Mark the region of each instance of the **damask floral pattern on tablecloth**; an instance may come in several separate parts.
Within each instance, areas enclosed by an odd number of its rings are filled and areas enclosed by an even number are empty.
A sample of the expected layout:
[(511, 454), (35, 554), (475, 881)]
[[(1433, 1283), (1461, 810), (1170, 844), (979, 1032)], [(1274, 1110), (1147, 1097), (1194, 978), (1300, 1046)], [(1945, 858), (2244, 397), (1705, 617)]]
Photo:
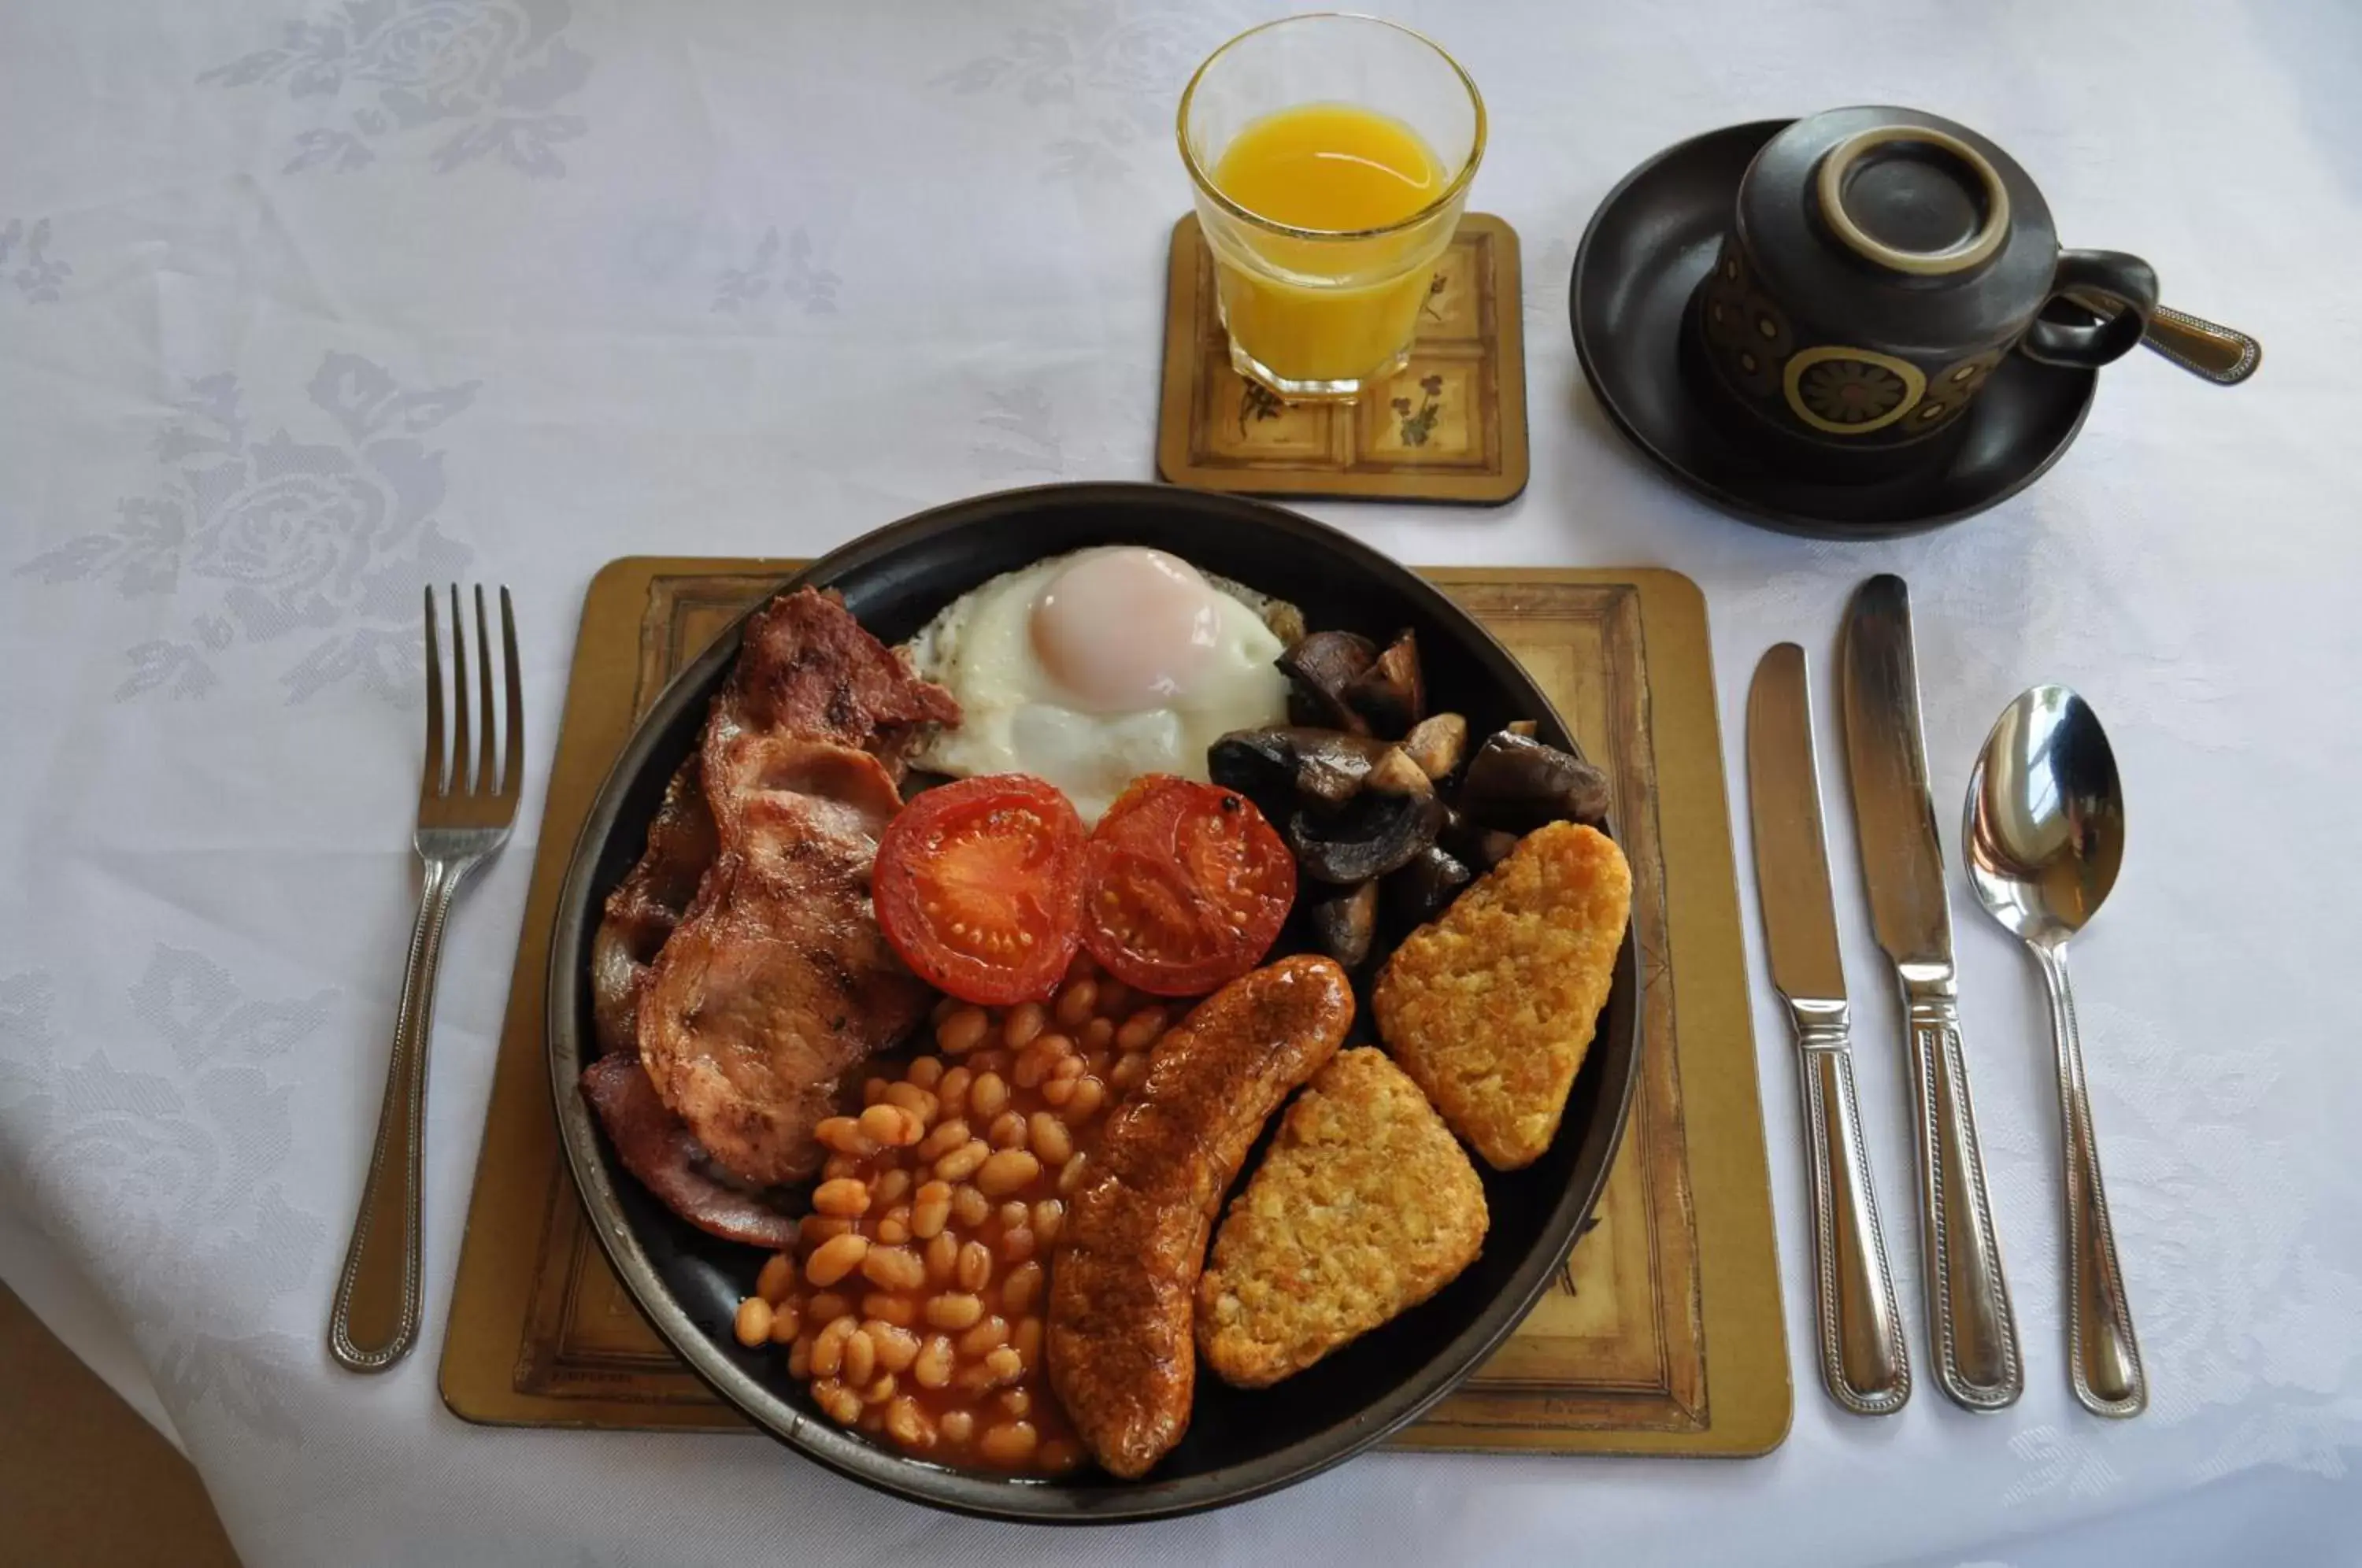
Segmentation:
[(282, 83), (292, 101), (317, 100), (320, 123), (296, 135), (284, 174), (323, 168), (348, 172), (374, 164), (381, 149), (425, 145), (433, 169), (444, 173), (488, 159), (534, 177), (562, 178), (568, 167), (555, 148), (586, 134), (587, 121), (559, 107), (587, 83), (592, 61), (562, 36), (573, 15), (568, 0), (346, 0), (311, 19), (288, 21), (278, 42), (203, 72), (199, 83), (234, 88)]
[(292, 1081), (328, 1016), (335, 993), (266, 1001), (248, 997), (222, 966), (196, 952), (156, 944), (127, 994), (139, 1033), (118, 1049), (79, 1054), (62, 1042), (55, 979), (41, 971), (0, 976), (0, 1192), (90, 1259), (149, 1362), (166, 1406), (181, 1420), (216, 1413), (275, 1444), (299, 1441), (284, 1386), (312, 1369), (314, 1344), (270, 1325), (285, 1300), (314, 1283), (331, 1223), (301, 1191), (290, 1194), (285, 1169), (292, 1145)]
[(441, 452), (420, 439), (474, 403), (479, 382), (407, 391), (382, 367), (353, 354), (329, 352), (304, 390), (314, 414), (304, 432), (331, 439), (302, 440), (284, 425), (267, 427), (249, 415), (240, 379), (227, 370), (192, 382), (173, 405), (177, 417), (155, 440), (152, 456), (164, 475), (155, 491), (121, 500), (112, 529), (83, 535), (20, 564), (17, 573), (46, 582), (107, 581), (124, 597), (166, 594), (187, 614), (183, 635), (146, 640), (129, 649), (117, 701), (154, 692), (177, 699), (206, 696), (247, 649), (292, 640), (302, 657), (278, 660), (280, 683), (292, 703), (349, 683), (401, 706), (417, 701), (418, 584), (455, 578), (473, 558), (471, 547), (447, 535), (435, 515), (447, 495)]
[[(1533, 484), (1499, 513), (1341, 504), (1308, 508), (1392, 556), (1425, 563), (1661, 564), (1693, 577), (1711, 606), (1724, 771), (1693, 787), (1742, 807), (1745, 672), (1777, 640), (1827, 651), (1848, 592), (1873, 570), (1910, 579), (1939, 835), (1953, 855), (1966, 766), (2001, 704), (2036, 679), (2073, 683), (2106, 718), (2131, 798), (2125, 874), (2077, 955), (2099, 1138), (2154, 1402), (2138, 1421), (2092, 1421), (2068, 1396), (2058, 1304), (2057, 1113), (2036, 977), (1956, 889), (1963, 1014), (2028, 1377), (2019, 1408), (1972, 1419), (1924, 1383), (1906, 1411), (1875, 1426), (1837, 1414), (1814, 1388), (1794, 1070), (1750, 918), (1758, 1048), (1798, 1401), (1784, 1449), (1745, 1465), (1378, 1454), (1225, 1514), (1102, 1534), (1032, 1534), (919, 1513), (752, 1440), (471, 1430), (440, 1409), (434, 1364), (529, 857), (513, 847), (458, 911), (444, 970), (427, 1172), (427, 1332), (420, 1353), (369, 1383), (333, 1369), (321, 1332), (377, 1106), (414, 875), (407, 846), (419, 738), (419, 584), (484, 577), (516, 593), (533, 734), (556, 735), (577, 606), (601, 565), (624, 553), (813, 555), (922, 507), (999, 486), (1152, 475), (1166, 237), (1190, 200), (1173, 119), (1187, 75), (1221, 40), (1286, 8), (1242, 1), (194, 0), (161, 7), (12, 0), (0, 17), (0, 1196), (118, 1316), (250, 1562), (1098, 1562), (1388, 1561), (2058, 1563), (2341, 1561), (2362, 1498), (2362, 1060), (2341, 1032), (2362, 850), (2352, 467), (2356, 323), (2320, 261), (2362, 251), (2351, 61), (2362, 56), (2362, 12), (2338, 0), (2160, 7), (2061, 63), (2058, 7), (1540, 4), (1405, 9), (1475, 75), (1492, 134), (1471, 202), (1516, 224), (1523, 246)], [(1859, 100), (1880, 82), (1987, 129), (2039, 178), (2070, 238), (2147, 253), (2191, 306), (2258, 333), (2271, 358), (2235, 395), (2203, 389), (2149, 355), (2110, 368), (2077, 444), (2038, 485), (1974, 522), (1914, 541), (1811, 543), (1747, 530), (1662, 484), (1589, 396), (1566, 326), (1567, 288), (1592, 208), (1648, 152), (1735, 119)], [(1857, 1069), (1913, 1350), (1926, 1365), (1895, 1014), (1862, 905), (1843, 786), (1824, 779), (1838, 916), (1856, 1006)], [(1404, 443), (1446, 441), (1456, 393), (1408, 381), (1367, 412)], [(1843, 770), (1827, 667), (1817, 663), (1824, 774)], [(1285, 414), (1231, 399), (1224, 415), (1269, 433)]]

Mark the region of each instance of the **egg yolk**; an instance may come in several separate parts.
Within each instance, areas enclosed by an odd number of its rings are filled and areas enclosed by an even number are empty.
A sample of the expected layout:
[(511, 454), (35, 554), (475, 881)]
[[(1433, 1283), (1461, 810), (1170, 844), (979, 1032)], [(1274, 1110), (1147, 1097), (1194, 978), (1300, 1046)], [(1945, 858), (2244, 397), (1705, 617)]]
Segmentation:
[(1130, 712), (1167, 705), (1187, 695), (1215, 652), (1220, 623), (1214, 591), (1190, 564), (1162, 551), (1121, 547), (1078, 557), (1050, 581), (1033, 605), (1030, 627), (1034, 651), (1043, 670), (1087, 712)]

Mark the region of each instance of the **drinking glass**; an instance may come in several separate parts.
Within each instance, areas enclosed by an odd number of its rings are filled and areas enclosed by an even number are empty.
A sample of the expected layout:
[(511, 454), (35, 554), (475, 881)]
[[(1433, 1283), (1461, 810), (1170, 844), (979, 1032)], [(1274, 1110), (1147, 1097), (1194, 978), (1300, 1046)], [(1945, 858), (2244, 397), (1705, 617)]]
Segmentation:
[[(1452, 238), (1486, 140), (1485, 109), (1473, 82), (1442, 48), (1407, 28), (1369, 17), (1310, 13), (1256, 27), (1221, 46), (1198, 68), (1181, 98), (1177, 132), (1202, 230), (1215, 259), (1219, 300), (1234, 369), (1289, 401), (1352, 401), (1384, 383), (1407, 361), (1435, 263)], [(1285, 112), (1316, 105), (1370, 111), (1415, 134), (1433, 156), (1437, 195), (1408, 215), (1369, 228), (1300, 227), (1251, 209), (1223, 190), (1218, 173), (1239, 134)], [(1342, 146), (1322, 156), (1352, 158), (1352, 149)]]

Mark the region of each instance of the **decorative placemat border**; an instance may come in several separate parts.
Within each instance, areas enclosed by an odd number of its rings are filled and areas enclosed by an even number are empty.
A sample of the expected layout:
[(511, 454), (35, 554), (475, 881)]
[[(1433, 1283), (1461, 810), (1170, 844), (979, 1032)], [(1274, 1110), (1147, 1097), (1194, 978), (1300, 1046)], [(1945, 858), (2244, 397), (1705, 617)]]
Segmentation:
[[(1690, 581), (1665, 570), (1584, 571), (1461, 568), (1426, 572), (1515, 644), (1518, 625), (1584, 624), (1598, 639), (1589, 669), (1536, 670), (1579, 731), (1578, 709), (1645, 743), (1612, 757), (1635, 870), (1662, 879), (1654, 911), (1636, 910), (1650, 1028), (1674, 1047), (1650, 1052), (1620, 1164), (1636, 1167), (1598, 1222), (1643, 1227), (1654, 1332), (1625, 1346), (1639, 1361), (1599, 1365), (1575, 1388), (1536, 1329), (1551, 1310), (1583, 1311), (1553, 1296), (1468, 1386), (1394, 1441), (1407, 1448), (1740, 1455), (1765, 1452), (1784, 1436), (1793, 1408), (1730, 836), (1703, 600)], [(579, 823), (641, 705), (730, 613), (800, 563), (632, 558), (602, 569), (588, 594), (545, 813), (442, 1367), (443, 1397), (456, 1414), (491, 1424), (731, 1430), (744, 1425), (649, 1336), (591, 1243), (548, 1116), (541, 985), (556, 896)]]

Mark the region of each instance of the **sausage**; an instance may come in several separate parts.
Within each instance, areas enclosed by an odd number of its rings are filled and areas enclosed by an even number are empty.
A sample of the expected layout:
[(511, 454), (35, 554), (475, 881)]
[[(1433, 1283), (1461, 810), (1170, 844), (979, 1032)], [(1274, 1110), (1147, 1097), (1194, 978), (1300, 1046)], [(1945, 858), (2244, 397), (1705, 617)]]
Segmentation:
[(1355, 1006), (1346, 972), (1330, 958), (1292, 957), (1250, 973), (1216, 993), (1155, 1044), (1146, 1077), (1102, 1128), (1064, 1226), (1051, 1270), (1045, 1357), (1052, 1388), (1100, 1465), (1121, 1478), (1142, 1476), (1178, 1442), (1188, 1423), (1195, 1378), (1194, 1295), (1218, 1208), (1266, 1120), (1285, 1099), (1335, 1055), (1352, 1021)]

